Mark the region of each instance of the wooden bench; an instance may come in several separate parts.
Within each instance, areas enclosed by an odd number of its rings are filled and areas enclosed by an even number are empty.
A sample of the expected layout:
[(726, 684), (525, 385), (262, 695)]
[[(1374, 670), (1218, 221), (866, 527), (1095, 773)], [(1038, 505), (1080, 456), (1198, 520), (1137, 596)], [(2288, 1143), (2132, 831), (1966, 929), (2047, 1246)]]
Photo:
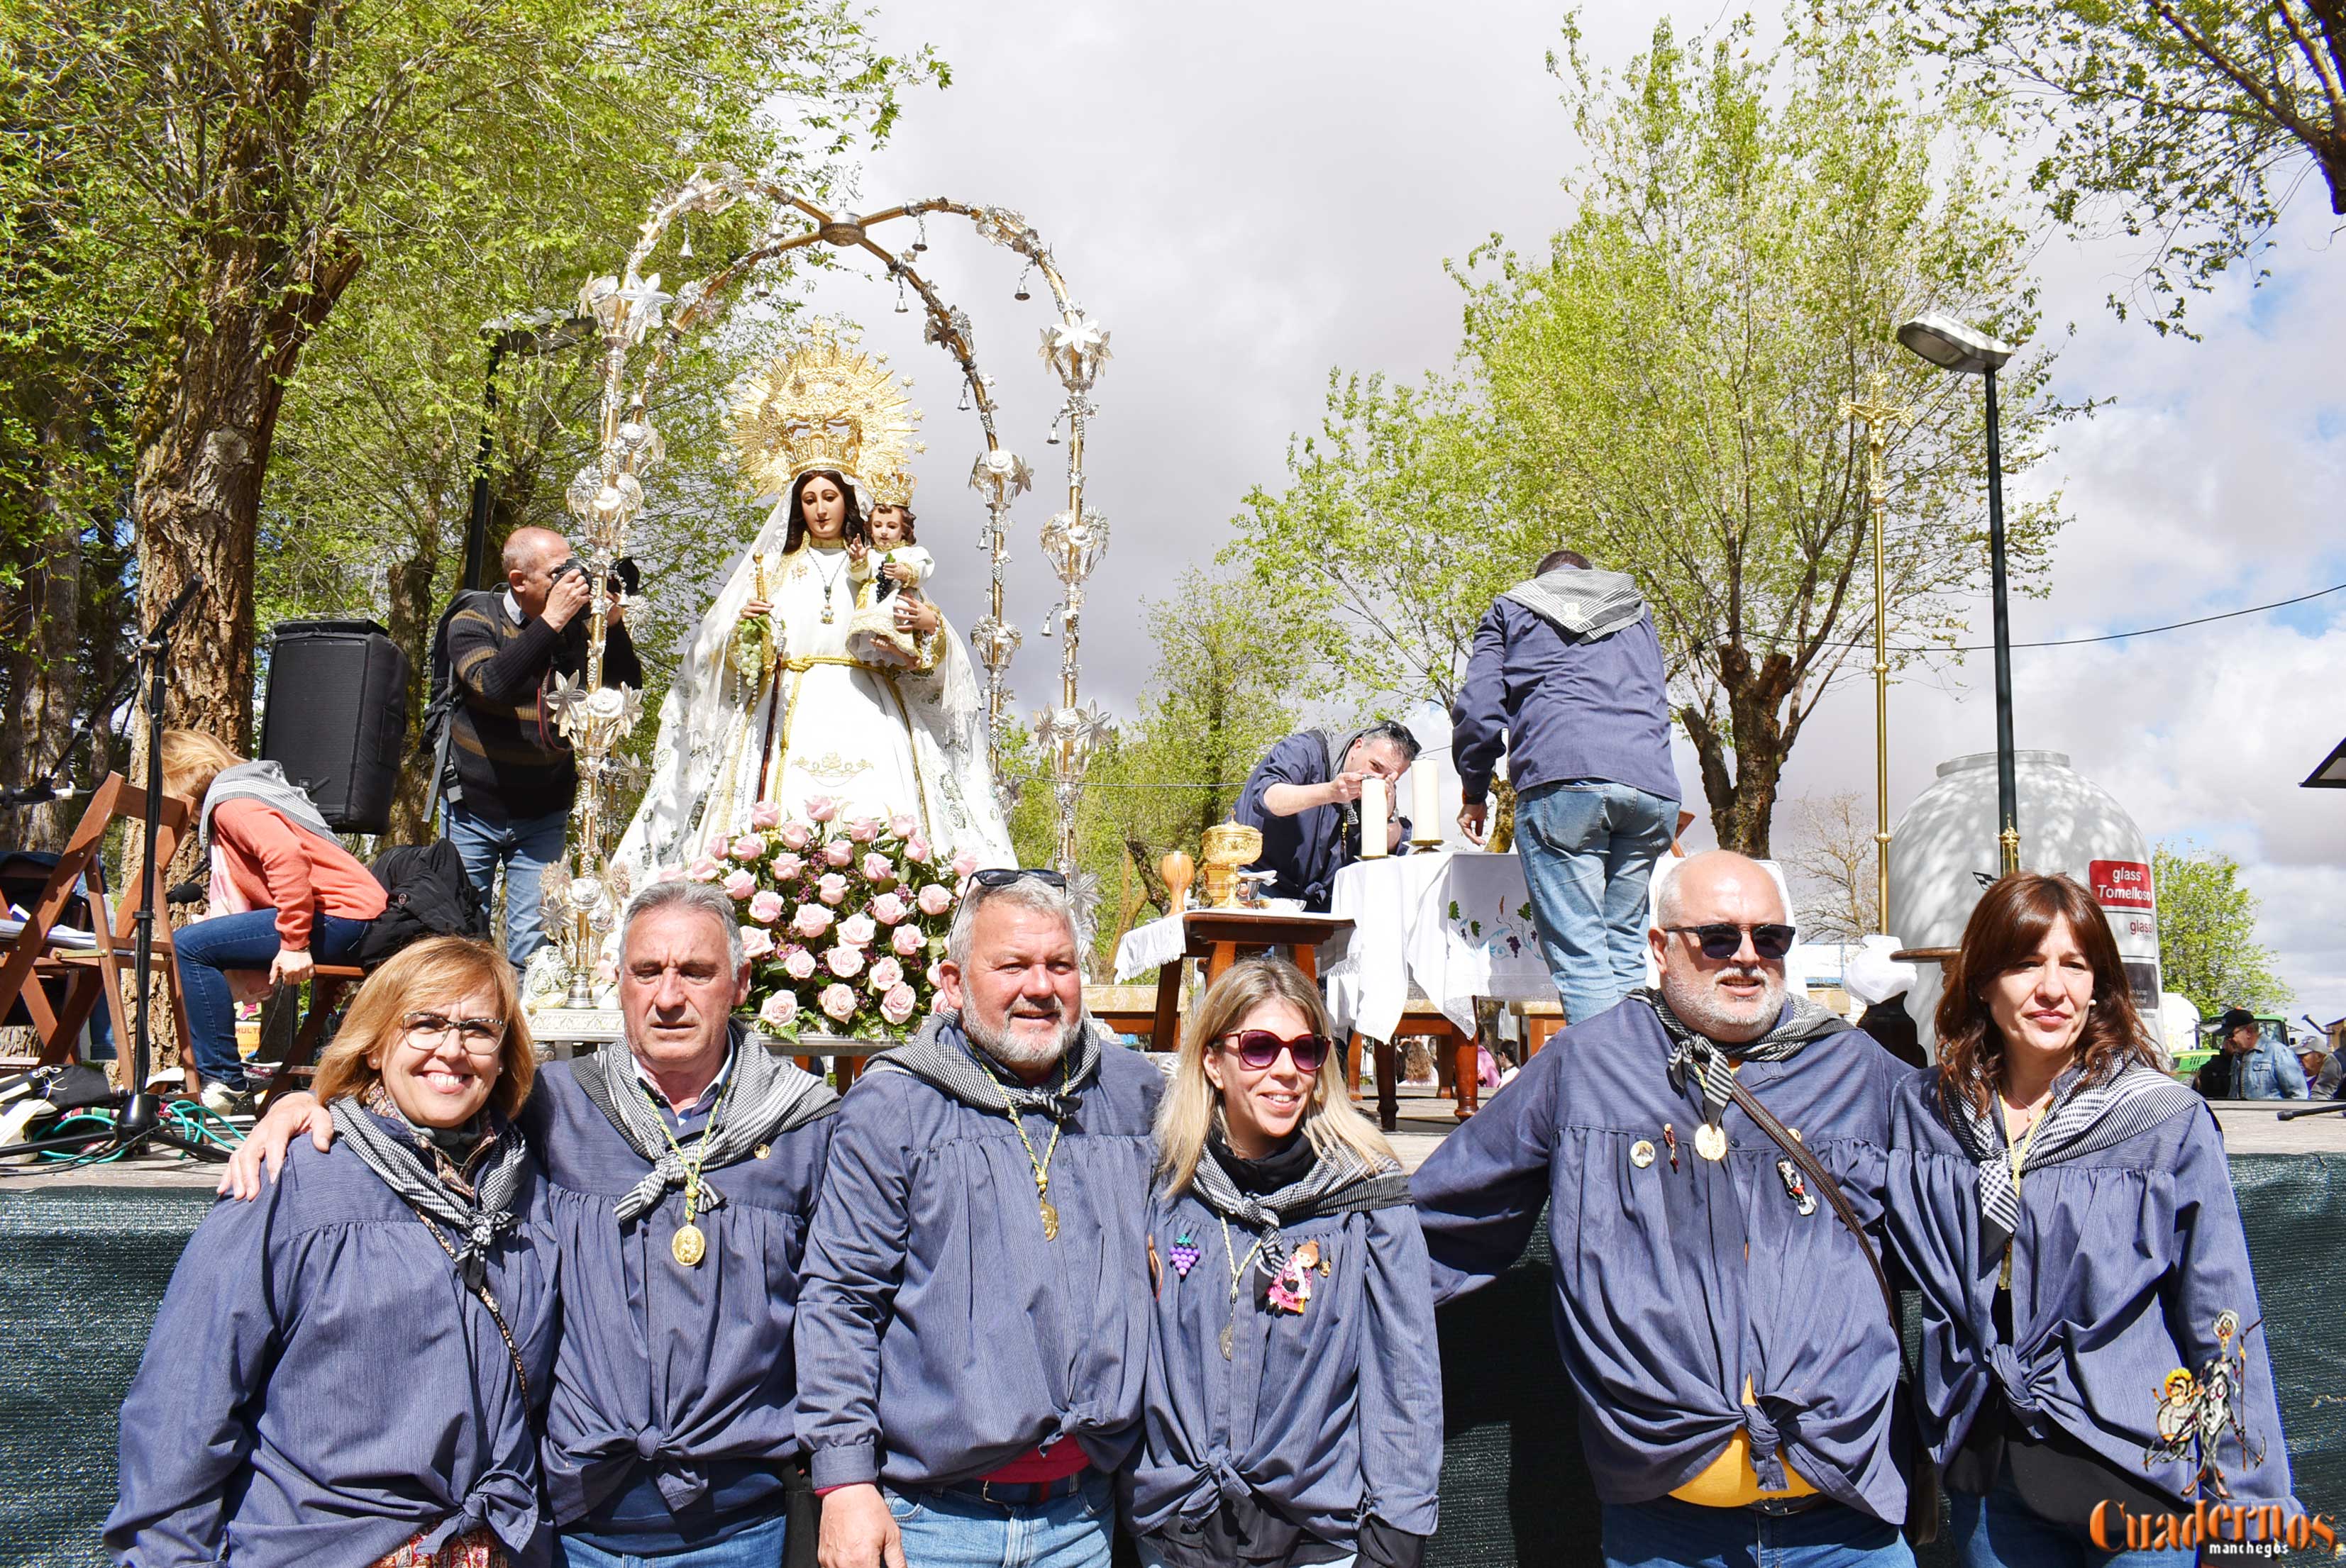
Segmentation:
[(1178, 1048), (1178, 1032), (1164, 1041), (1158, 1040), (1158, 986), (1121, 984), (1097, 985), (1088, 984), (1083, 989), (1086, 1013), (1115, 1033), (1145, 1037), (1149, 1050), (1173, 1051)]

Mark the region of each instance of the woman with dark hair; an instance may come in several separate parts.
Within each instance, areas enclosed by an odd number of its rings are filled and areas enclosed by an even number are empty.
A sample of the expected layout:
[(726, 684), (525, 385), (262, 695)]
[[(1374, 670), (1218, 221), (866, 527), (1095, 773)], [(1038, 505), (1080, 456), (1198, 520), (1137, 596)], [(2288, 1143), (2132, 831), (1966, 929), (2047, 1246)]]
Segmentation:
[(1923, 1298), (1923, 1420), (1933, 1459), (1944, 1466), (1957, 1549), (1968, 1568), (2080, 1568), (2191, 1562), (2191, 1543), (2176, 1533), (2198, 1502), (2294, 1504), (2257, 1295), (2219, 1130), (2198, 1096), (2158, 1070), (2106, 921), (2087, 891), (2066, 877), (2021, 872), (1990, 886), (1971, 917), (1937, 1012), (1938, 1066), (1901, 1084), (1892, 1117), (1890, 1234)]
[(548, 1561), (552, 1541), (535, 1436), (548, 1385), (557, 1314), (540, 1167), (513, 1120), (534, 1082), (533, 1045), (508, 963), (485, 943), (436, 937), (402, 950), (366, 981), (318, 1066), (316, 1087), (338, 1134), (325, 1153), (299, 1139), (257, 1201), (219, 1203), (186, 1245), (120, 1415), (120, 1492), (104, 1537), (117, 1562), (141, 1568), (518, 1568)]
[(1330, 1019), (1316, 986), (1290, 963), (1276, 957), (1241, 961), (1218, 978), (1198, 1001), (1158, 1110), (1149, 1261), (1156, 1302), (1146, 1384), (1144, 1437), (1123, 1478), (1124, 1510), (1146, 1568), (1418, 1567), (1435, 1526), (1443, 1434), (1441, 1383), (1427, 1251), (1399, 1164), (1383, 1137), (1352, 1105)]

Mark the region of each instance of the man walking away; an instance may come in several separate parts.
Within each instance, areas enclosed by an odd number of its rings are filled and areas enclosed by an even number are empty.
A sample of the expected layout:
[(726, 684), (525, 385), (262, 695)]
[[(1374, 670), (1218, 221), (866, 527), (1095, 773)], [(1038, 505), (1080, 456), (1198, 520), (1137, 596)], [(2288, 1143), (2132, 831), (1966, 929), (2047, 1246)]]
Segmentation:
[(1679, 793), (1670, 755), (1667, 679), (1654, 624), (1630, 576), (1591, 569), (1584, 555), (1560, 549), (1542, 559), (1535, 576), (1500, 596), (1477, 628), (1465, 681), (1453, 713), (1453, 755), (1462, 783), (1461, 827), (1479, 845), (1485, 836), (1486, 791), (1503, 753), (1516, 793), (1515, 836), (1542, 947), (1570, 1023), (1584, 1022), (1608, 1009), (1644, 980), (1647, 887), (1653, 863), (1672, 841)]

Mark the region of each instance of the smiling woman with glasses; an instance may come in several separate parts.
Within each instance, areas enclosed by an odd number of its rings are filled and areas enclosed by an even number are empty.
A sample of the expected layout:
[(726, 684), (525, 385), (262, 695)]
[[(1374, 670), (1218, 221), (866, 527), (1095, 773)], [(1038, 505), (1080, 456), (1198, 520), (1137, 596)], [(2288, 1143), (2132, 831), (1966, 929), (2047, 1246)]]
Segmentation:
[(1231, 1564), (1416, 1564), (1434, 1527), (1442, 1435), (1440, 1387), (1426, 1253), (1398, 1162), (1376, 1128), (1352, 1107), (1330, 1019), (1314, 984), (1286, 961), (1265, 957), (1234, 964), (1199, 998), (1158, 1115), (1158, 1189), (1152, 1206), (1148, 1257), (1156, 1298), (1143, 1442), (1124, 1480), (1124, 1509), (1145, 1564), (1202, 1568)]
[(513, 1121), (535, 1074), (532, 1044), (507, 962), (485, 944), (438, 937), (403, 950), (365, 982), (318, 1070), (317, 1092), (335, 1124), (331, 1150), (297, 1140), (280, 1174), (253, 1202), (218, 1205), (186, 1247), (122, 1412), (119, 1501), (107, 1526), (107, 1544), (127, 1563), (233, 1562), (240, 1568), (340, 1563), (425, 1568), (545, 1561), (551, 1541), (535, 1435), (549, 1380), (556, 1310), (540, 1168)]

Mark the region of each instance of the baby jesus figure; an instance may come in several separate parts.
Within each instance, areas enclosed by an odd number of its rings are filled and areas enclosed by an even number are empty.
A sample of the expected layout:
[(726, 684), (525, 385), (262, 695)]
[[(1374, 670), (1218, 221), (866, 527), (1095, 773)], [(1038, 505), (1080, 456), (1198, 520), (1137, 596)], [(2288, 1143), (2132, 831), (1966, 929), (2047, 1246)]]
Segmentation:
[(919, 650), (914, 635), (898, 627), (894, 613), (900, 594), (905, 601), (921, 599), (920, 588), (934, 570), (933, 556), (915, 544), (915, 514), (906, 506), (884, 504), (874, 508), (868, 523), (872, 542), (870, 550), (851, 555), (849, 575), (855, 587), (855, 606), (846, 645), (852, 657), (910, 668), (919, 664)]

